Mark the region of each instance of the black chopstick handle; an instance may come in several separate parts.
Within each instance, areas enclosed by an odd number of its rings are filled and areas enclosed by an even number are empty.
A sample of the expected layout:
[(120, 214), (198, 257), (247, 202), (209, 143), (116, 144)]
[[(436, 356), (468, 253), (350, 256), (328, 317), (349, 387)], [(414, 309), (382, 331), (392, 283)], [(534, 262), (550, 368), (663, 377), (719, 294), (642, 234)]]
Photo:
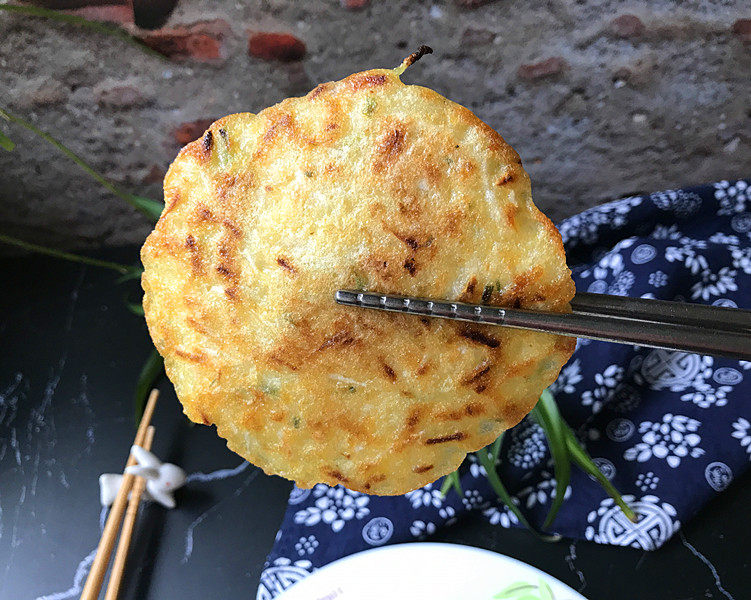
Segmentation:
[(742, 331), (729, 331), (721, 328), (703, 327), (687, 324), (670, 323), (640, 320), (605, 314), (567, 313), (547, 313), (528, 311), (507, 310), (505, 325), (518, 328), (529, 329), (596, 340), (727, 357), (737, 359), (751, 360), (751, 332)]
[(751, 331), (730, 331), (720, 328), (687, 324), (650, 321), (622, 317), (609, 314), (571, 313), (558, 313), (510, 309), (491, 306), (433, 300), (350, 290), (338, 290), (335, 296), (336, 303), (352, 306), (495, 325), (500, 325), (590, 339), (728, 357), (738, 359), (751, 360)]
[(691, 303), (608, 295), (583, 292), (578, 292), (572, 300), (571, 305), (574, 312), (582, 312), (592, 314), (609, 314), (626, 318), (720, 328), (730, 331), (751, 330), (751, 310), (727, 307)]

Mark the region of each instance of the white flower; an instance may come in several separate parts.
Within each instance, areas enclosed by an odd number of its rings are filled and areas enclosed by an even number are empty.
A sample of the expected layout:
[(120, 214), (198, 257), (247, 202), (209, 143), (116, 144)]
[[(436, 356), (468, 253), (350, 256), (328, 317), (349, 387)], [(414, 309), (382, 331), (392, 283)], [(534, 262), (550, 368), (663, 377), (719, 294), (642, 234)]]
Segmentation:
[(464, 491), (464, 495), (462, 499), (462, 502), (466, 509), (471, 510), (480, 506), (486, 502), (478, 490), (473, 489), (469, 489)]
[(512, 429), (510, 436), (511, 440), (507, 456), (508, 460), (514, 465), (524, 469), (528, 469), (539, 463), (545, 457), (547, 450), (547, 444), (544, 430), (537, 423), (526, 417), (519, 425)]
[[(547, 471), (542, 471), (540, 481), (534, 486), (530, 486), (521, 490), (518, 495), (520, 499), (526, 499), (526, 506), (529, 510), (537, 504), (544, 504), (556, 497), (556, 480), (554, 476)], [(572, 493), (570, 484), (566, 489), (564, 495), (564, 499), (568, 499)]]
[(630, 212), (632, 208), (641, 205), (643, 198), (638, 195), (633, 197), (628, 197), (613, 201), (602, 206), (597, 207), (610, 217), (611, 228), (615, 228), (623, 226), (626, 222), (626, 215)]
[(470, 474), (475, 478), (486, 477), (487, 473), (484, 467), (475, 460), (473, 462), (470, 458)]
[(562, 222), (559, 229), (564, 243), (573, 246), (579, 243), (591, 244), (597, 240), (600, 227), (607, 224), (612, 230), (623, 226), (626, 222), (626, 217), (632, 208), (641, 204), (643, 199), (639, 197), (630, 197), (594, 207), (567, 219)]
[(447, 519), (449, 523), (455, 515), (455, 510), (452, 506), (448, 505), (439, 509), (439, 516), (444, 519)]
[(597, 265), (594, 269), (594, 275), (596, 279), (604, 279), (610, 270), (614, 276), (620, 274), (624, 267), (623, 256), (614, 249), (599, 260)]
[(739, 241), (738, 237), (734, 235), (729, 235), (722, 232), (716, 232), (710, 236), (709, 241), (716, 244), (729, 245), (738, 245)]
[(692, 402), (701, 408), (708, 408), (714, 405), (719, 407), (727, 405), (727, 393), (734, 389), (730, 386), (720, 386), (716, 388), (705, 383), (701, 388), (693, 392), (687, 393), (681, 396), (681, 401), (688, 401)]
[(581, 368), (580, 359), (577, 358), (562, 369), (557, 379), (550, 387), (550, 392), (554, 395), (558, 392), (563, 392), (569, 394), (573, 394), (575, 391), (575, 385), (582, 381)]
[(746, 208), (746, 202), (749, 197), (749, 186), (747, 182), (743, 180), (739, 180), (735, 182), (729, 182), (724, 180), (715, 184), (715, 198), (719, 200), (720, 204), (719, 215), (727, 215), (745, 212)]
[(692, 274), (696, 274), (700, 270), (704, 269), (705, 271), (708, 267), (708, 263), (705, 257), (701, 255), (696, 254), (693, 252), (689, 252), (691, 253), (687, 253), (684, 264), (687, 268), (689, 268)]
[(614, 280), (610, 285), (608, 289), (608, 293), (613, 295), (624, 296), (628, 294), (635, 281), (635, 277), (633, 273), (629, 271), (623, 271), (616, 276)]
[(607, 221), (604, 217), (594, 215), (590, 218), (582, 213), (568, 218), (561, 223), (558, 228), (564, 244), (576, 245), (581, 242), (587, 243), (593, 243), (597, 238), (597, 233), (600, 225)]
[(701, 298), (706, 301), (712, 296), (718, 296), (730, 291), (737, 291), (737, 286), (735, 282), (735, 278), (737, 271), (728, 267), (722, 267), (719, 272), (715, 273), (709, 270), (702, 271), (702, 281), (695, 283), (692, 287), (692, 299)]
[(699, 421), (682, 415), (673, 415), (668, 413), (658, 422), (645, 421), (640, 424), (639, 431), (642, 435), (642, 441), (624, 452), (624, 459), (632, 461), (645, 462), (651, 458), (665, 459), (668, 465), (673, 468), (678, 467), (682, 459), (689, 456), (695, 458), (704, 455), (704, 450), (698, 446), (702, 438), (696, 433), (701, 424)]
[(680, 262), (694, 274), (700, 271), (708, 269), (708, 263), (705, 257), (696, 253), (695, 247), (691, 245), (686, 245), (681, 247), (677, 247), (671, 246), (666, 248), (665, 257), (668, 262)]
[(668, 278), (666, 274), (659, 270), (650, 274), (648, 280), (649, 284), (657, 288), (664, 287), (667, 283)]
[(263, 566), (268, 567), (296, 567), (299, 569), (307, 570), (307, 571), (311, 570), (313, 565), (311, 561), (306, 559), (297, 560), (293, 562), (290, 558), (284, 557), (278, 557), (271, 563), (267, 563)]
[[(477, 457), (473, 451), (467, 455), (467, 462), (469, 462), (469, 472), (472, 477), (478, 478), (487, 476), (487, 472), (477, 459)], [(500, 463), (500, 458), (496, 458), (495, 463), (496, 465)]]
[(745, 449), (751, 460), (751, 423), (746, 419), (740, 416), (737, 421), (732, 424), (733, 429), (732, 436), (740, 441), (740, 445)]
[(616, 393), (620, 384), (624, 378), (625, 372), (624, 368), (617, 365), (610, 365), (601, 373), (595, 374), (595, 383), (599, 386), (591, 390), (586, 390), (582, 395), (582, 404), (585, 406), (592, 406), (593, 415), (601, 411), (602, 406), (610, 400)]
[(324, 484), (317, 484), (313, 490), (313, 495), (316, 499), (314, 505), (301, 510), (294, 514), (294, 523), (302, 523), (308, 526), (316, 525), (320, 522), (330, 525), (334, 532), (340, 531), (344, 526), (346, 521), (354, 519), (361, 519), (370, 513), (368, 506), (369, 497), (358, 492), (351, 491), (340, 486), (330, 487)]
[(316, 548), (320, 545), (315, 535), (309, 535), (311, 536), (303, 537), (299, 538), (298, 542), (295, 543), (295, 549), (300, 557), (306, 554), (310, 555), (314, 553)]
[(648, 490), (655, 490), (660, 480), (660, 478), (651, 471), (645, 473), (640, 473), (637, 478), (635, 483), (644, 493)]
[(731, 254), (733, 261), (733, 267), (741, 269), (747, 274), (751, 274), (751, 247), (747, 247), (742, 249), (736, 247), (731, 249)]
[(670, 262), (683, 261), (685, 252), (682, 248), (671, 246), (666, 248), (665, 258)]
[(415, 537), (420, 537), (433, 534), (436, 530), (436, 526), (431, 522), (427, 522), (420, 520), (416, 520), (410, 525), (410, 530), (411, 534)]
[(499, 525), (505, 528), (508, 528), (519, 523), (517, 516), (505, 506), (499, 508), (494, 506), (483, 510), (483, 514), (492, 525)]
[[(632, 272), (624, 270), (624, 261), (621, 251), (635, 244), (636, 238), (626, 238), (618, 243), (601, 257), (593, 268), (582, 270), (578, 275), (583, 279), (595, 279), (587, 286), (587, 291), (598, 293), (606, 292), (615, 295), (626, 295), (635, 282), (635, 277)], [(608, 281), (612, 276), (612, 281)]]
[(677, 216), (685, 218), (691, 215), (697, 211), (701, 204), (701, 199), (697, 194), (680, 190), (668, 190), (666, 191), (653, 193), (650, 197), (657, 207), (663, 210), (670, 210), (676, 213)]
[(604, 372), (595, 374), (595, 382), (599, 385), (611, 388), (615, 387), (623, 378), (624, 370), (622, 367), (615, 365), (609, 365)]
[(708, 263), (705, 257), (695, 252), (698, 250), (707, 249), (707, 244), (705, 240), (699, 240), (678, 234), (678, 237), (671, 237), (668, 239), (677, 240), (680, 245), (667, 247), (665, 253), (665, 257), (668, 262), (680, 262), (694, 274), (700, 271), (708, 269)]
[(421, 488), (408, 492), (405, 496), (411, 503), (414, 509), (423, 506), (429, 506), (440, 507), (443, 502), (443, 497), (441, 494), (440, 489), (434, 489), (432, 483)]
[[(469, 463), (469, 469), (471, 476), (475, 478), (486, 477), (486, 471), (484, 467), (478, 462), (477, 458), (473, 452), (466, 456)], [(496, 460), (496, 464), (498, 464), (499, 460)]]
[(677, 225), (666, 226), (657, 224), (651, 235), (652, 239), (667, 239), (674, 240), (678, 239), (682, 237), (682, 233), (677, 229)]

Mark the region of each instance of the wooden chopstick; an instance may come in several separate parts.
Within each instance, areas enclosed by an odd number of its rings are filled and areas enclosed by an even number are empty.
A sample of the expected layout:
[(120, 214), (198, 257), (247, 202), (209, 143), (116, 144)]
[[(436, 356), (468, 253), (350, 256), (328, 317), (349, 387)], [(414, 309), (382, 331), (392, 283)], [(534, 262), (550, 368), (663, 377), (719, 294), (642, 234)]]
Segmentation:
[[(494, 325), (499, 325), (576, 337), (687, 352), (720, 356), (751, 361), (751, 331), (745, 328), (748, 311), (731, 308), (730, 321), (736, 320), (735, 331), (727, 325), (728, 309), (717, 307), (703, 307), (700, 321), (691, 320), (685, 323), (667, 319), (659, 314), (665, 310), (663, 301), (654, 314), (648, 312), (650, 300), (640, 299), (639, 309), (631, 317), (591, 308), (591, 312), (558, 313), (504, 308), (492, 306), (346, 290), (338, 290), (334, 300), (340, 304), (351, 306)], [(714, 324), (713, 317), (716, 312), (721, 314), (722, 327)], [(644, 318), (646, 309), (649, 319)]]
[[(141, 497), (146, 486), (146, 480), (142, 477), (136, 477), (130, 495), (112, 567), (105, 594), (105, 600), (117, 600), (125, 568), (127, 557), (138, 512)], [(151, 450), (155, 430), (154, 426), (149, 426), (145, 438), (141, 447), (147, 451)]]
[[(135, 476), (124, 472), (122, 482), (116, 498), (109, 512), (91, 569), (80, 597), (81, 600), (96, 600), (99, 595), (108, 566), (113, 547), (121, 525), (129, 494)], [(155, 388), (150, 395), (134, 440), (135, 445), (142, 445), (154, 411), (159, 392)], [(130, 454), (125, 467), (136, 464), (136, 460)]]

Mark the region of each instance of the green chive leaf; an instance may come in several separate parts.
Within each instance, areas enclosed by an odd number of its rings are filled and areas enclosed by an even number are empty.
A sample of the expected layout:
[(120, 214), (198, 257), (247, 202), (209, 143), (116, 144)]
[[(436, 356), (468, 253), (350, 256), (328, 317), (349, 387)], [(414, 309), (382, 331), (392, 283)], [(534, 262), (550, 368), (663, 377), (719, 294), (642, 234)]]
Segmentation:
[(117, 263), (92, 258), (76, 254), (70, 253), (31, 243), (6, 235), (0, 234), (0, 243), (11, 245), (36, 253), (51, 256), (65, 260), (99, 267), (107, 268), (123, 274), (129, 273), (131, 267)]
[(512, 594), (517, 593), (521, 591), (525, 591), (534, 590), (535, 586), (527, 582), (520, 581), (510, 585), (506, 588), (496, 594), (493, 598), (496, 599), (505, 598)]
[(451, 473), (445, 476), (441, 486), (440, 493), (445, 498), (452, 486)]
[(138, 303), (130, 302), (125, 302), (126, 306), (130, 312), (138, 316), (144, 317), (144, 310), (142, 305)]
[(0, 131), (0, 147), (7, 151), (12, 151), (15, 147), (15, 143), (8, 137)]
[(132, 194), (128, 194), (130, 199), (129, 202), (142, 213), (156, 222), (161, 216), (164, 206), (162, 203), (148, 198)]
[(572, 430), (566, 424), (565, 429), (566, 440), (568, 452), (573, 461), (584, 471), (595, 479), (611, 497), (620, 508), (629, 520), (635, 523), (638, 522), (638, 517), (634, 512), (625, 502), (617, 490), (598, 468), (584, 449), (580, 444)]
[(445, 477), (440, 490), (443, 497), (445, 497), (450, 489), (453, 487), (459, 496), (463, 496), (463, 492), (460, 481), (458, 470), (445, 476)]
[(140, 267), (130, 267), (129, 270), (116, 280), (114, 283), (119, 284), (136, 279), (138, 279), (142, 276), (144, 268)]
[(552, 590), (548, 584), (540, 577), (539, 582), (538, 591), (540, 600), (554, 600), (554, 596)]
[(502, 433), (495, 441), (491, 446), (491, 452), (490, 452), (492, 459), (494, 465), (497, 464), (502, 444), (504, 434)]
[(492, 460), (487, 448), (485, 448), (475, 453), (480, 464), (485, 468), (488, 481), (498, 497), (517, 518), (520, 523), (521, 523), (540, 539), (544, 541), (557, 541), (561, 536), (541, 534), (535, 530), (512, 499), (502, 482), (495, 468), (495, 464)]
[(571, 467), (571, 460), (568, 452), (565, 433), (565, 423), (559, 412), (553, 396), (546, 389), (542, 394), (538, 403), (532, 411), (532, 415), (545, 432), (553, 460), (556, 482), (555, 495), (548, 514), (543, 525), (543, 529), (549, 528), (554, 521), (562, 505), (570, 481)]

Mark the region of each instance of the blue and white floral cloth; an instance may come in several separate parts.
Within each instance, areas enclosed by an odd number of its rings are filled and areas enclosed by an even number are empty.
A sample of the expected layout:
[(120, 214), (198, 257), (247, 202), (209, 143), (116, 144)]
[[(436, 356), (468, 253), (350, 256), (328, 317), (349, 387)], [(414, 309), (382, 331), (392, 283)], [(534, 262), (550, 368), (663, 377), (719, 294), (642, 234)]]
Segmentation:
[[(712, 497), (726, 488), (751, 462), (751, 362), (582, 340), (551, 389), (567, 422), (575, 429), (595, 461), (641, 518), (633, 525), (593, 479), (575, 469), (553, 529), (564, 536), (651, 550), (663, 544)], [(577, 289), (601, 293), (751, 308), (751, 183), (741, 180), (625, 198), (586, 211), (559, 224)], [(399, 497), (377, 497), (319, 484), (311, 490), (293, 488), (287, 511), (261, 579), (257, 600), (269, 600), (313, 570), (346, 555), (381, 545), (421, 539), (461, 520), (469, 511), (480, 511), (492, 526), (517, 527), (516, 516), (499, 502), (471, 454), (462, 471), (462, 498), (452, 491), (443, 499), (439, 481)], [(552, 465), (542, 428), (527, 417), (504, 437), (499, 468), (507, 487), (531, 523), (540, 528), (556, 490)]]

